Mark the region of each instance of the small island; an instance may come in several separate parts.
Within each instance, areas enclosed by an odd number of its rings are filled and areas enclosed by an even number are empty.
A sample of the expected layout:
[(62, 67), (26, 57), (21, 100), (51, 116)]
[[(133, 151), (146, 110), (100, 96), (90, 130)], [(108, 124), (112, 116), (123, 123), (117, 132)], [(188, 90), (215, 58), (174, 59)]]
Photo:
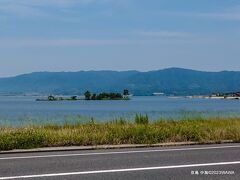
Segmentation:
[(84, 94), (84, 96), (76, 96), (66, 97), (50, 95), (46, 98), (38, 99), (35, 100), (38, 101), (69, 101), (86, 100), (130, 100), (130, 97), (129, 90), (125, 89), (122, 94), (120, 93), (113, 93), (115, 92), (107, 93), (105, 92), (97, 94), (95, 93), (91, 93), (90, 91), (86, 91)]
[(239, 100), (240, 98), (240, 92), (231, 92), (229, 93), (213, 93), (212, 95), (208, 96), (213, 99), (235, 99)]
[(230, 92), (228, 93), (212, 93), (211, 95), (205, 96), (187, 96), (188, 98), (203, 99), (225, 99), (236, 100), (240, 100), (240, 92)]

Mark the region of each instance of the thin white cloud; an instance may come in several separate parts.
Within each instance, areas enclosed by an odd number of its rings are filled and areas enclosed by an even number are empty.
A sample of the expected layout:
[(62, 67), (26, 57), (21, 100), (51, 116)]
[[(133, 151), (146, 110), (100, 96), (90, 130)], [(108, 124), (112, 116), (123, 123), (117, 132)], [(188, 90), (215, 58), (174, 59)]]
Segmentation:
[(0, 0), (0, 12), (2, 12), (6, 14), (11, 14), (23, 16), (43, 16), (48, 14), (49, 15), (44, 8), (46, 8), (65, 9), (75, 7), (81, 5), (88, 5), (96, 3), (104, 3), (117, 2), (120, 0)]
[[(25, 6), (37, 6), (42, 7), (46, 6), (51, 7), (66, 7), (73, 6), (77, 4), (87, 4), (92, 3), (98, 1), (96, 0), (1, 0), (0, 2), (1, 6), (9, 5), (11, 4), (15, 4)], [(106, 1), (104, 0), (103, 0), (101, 1)]]
[(200, 14), (196, 14), (196, 16), (201, 17), (210, 18), (222, 20), (234, 20), (239, 21), (240, 19), (240, 13), (198, 13)]
[(82, 4), (82, 5), (84, 4), (101, 3), (108, 3), (113, 2), (115, 3), (121, 0), (1, 0), (0, 3), (1, 7), (7, 6), (10, 5), (16, 5), (23, 6), (40, 7), (56, 7), (54, 8), (61, 7), (65, 8), (67, 7), (71, 7)]
[(47, 13), (43, 13), (45, 12), (39, 10), (39, 9), (29, 6), (25, 6), (17, 3), (15, 4), (9, 4), (1, 5), (1, 2), (0, 5), (0, 12), (4, 13), (5, 14), (11, 14), (16, 15), (22, 17), (22, 16), (26, 17), (25, 16), (29, 17), (34, 16), (43, 16)]
[[(0, 48), (12, 48), (31, 47), (36, 48), (41, 47), (45, 48), (56, 47), (76, 47), (81, 46), (85, 47), (90, 46), (99, 46), (120, 45), (138, 45), (145, 44), (143, 45), (150, 44), (168, 44), (189, 43), (194, 43), (199, 42), (199, 38), (188, 38), (190, 39), (182, 38), (144, 38), (138, 37), (140, 38), (130, 39), (125, 38), (123, 39), (76, 39), (67, 38), (57, 39), (53, 39), (41, 38), (43, 39), (37, 38), (26, 38), (16, 39), (10, 38), (0, 39)], [(169, 35), (165, 36), (163, 37), (169, 37)]]
[(193, 37), (193, 34), (184, 32), (180, 32), (166, 31), (141, 31), (137, 33), (139, 35), (148, 37), (161, 38), (188, 38)]
[(240, 13), (236, 12), (223, 12), (215, 13), (217, 12), (212, 13), (204, 12), (200, 13), (198, 12), (196, 13), (193, 12), (189, 13), (172, 13), (178, 16), (180, 15), (181, 16), (197, 18), (216, 19), (214, 20), (226, 20), (239, 21), (240, 19)]
[(0, 47), (56, 47), (75, 46), (98, 46), (105, 45), (124, 44), (129, 42), (126, 40), (121, 40), (115, 39), (117, 40), (99, 39), (43, 39), (31, 38), (33, 39), (28, 38), (26, 39), (1, 39), (0, 42)]

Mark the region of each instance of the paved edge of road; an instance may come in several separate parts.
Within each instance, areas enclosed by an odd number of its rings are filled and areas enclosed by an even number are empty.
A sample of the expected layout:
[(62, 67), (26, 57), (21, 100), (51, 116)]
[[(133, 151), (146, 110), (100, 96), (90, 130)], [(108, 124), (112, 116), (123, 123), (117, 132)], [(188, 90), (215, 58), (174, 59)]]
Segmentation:
[(71, 151), (90, 150), (95, 150), (114, 149), (120, 149), (135, 148), (139, 148), (158, 147), (177, 146), (197, 145), (202, 145), (219, 144), (234, 143), (234, 141), (230, 140), (222, 140), (224, 141), (215, 142), (211, 141), (203, 143), (199, 142), (172, 142), (168, 143), (150, 144), (132, 144), (112, 145), (107, 145), (87, 146), (76, 146), (56, 147), (49, 147), (30, 149), (20, 149), (5, 151), (0, 151), (0, 154), (7, 154), (26, 153), (44, 152), (48, 152), (67, 151)]

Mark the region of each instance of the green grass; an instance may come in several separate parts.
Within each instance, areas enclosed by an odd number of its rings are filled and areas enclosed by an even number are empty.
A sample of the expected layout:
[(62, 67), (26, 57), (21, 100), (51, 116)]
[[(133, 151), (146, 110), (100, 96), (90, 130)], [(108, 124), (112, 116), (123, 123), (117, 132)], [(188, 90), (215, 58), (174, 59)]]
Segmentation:
[(147, 116), (137, 115), (134, 122), (129, 122), (122, 118), (106, 123), (97, 123), (93, 120), (86, 123), (81, 123), (58, 125), (41, 125), (22, 127), (0, 127), (0, 150), (23, 149), (45, 147), (83, 145), (83, 146), (90, 145), (103, 145), (132, 144), (151, 144), (169, 142), (183, 142), (194, 141), (204, 143), (211, 141), (216, 143), (225, 140), (232, 140), (235, 142), (240, 142), (240, 118), (190, 118), (183, 120), (173, 121), (175, 120), (162, 120), (155, 122), (150, 122)]

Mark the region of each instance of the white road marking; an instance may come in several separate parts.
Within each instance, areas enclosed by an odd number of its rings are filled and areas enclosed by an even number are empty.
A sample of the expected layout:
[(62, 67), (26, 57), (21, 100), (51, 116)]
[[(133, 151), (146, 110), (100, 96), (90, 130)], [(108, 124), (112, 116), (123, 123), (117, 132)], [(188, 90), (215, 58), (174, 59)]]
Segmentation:
[(103, 170), (89, 171), (63, 173), (44, 174), (34, 175), (13, 176), (5, 177), (0, 177), (0, 180), (23, 179), (30, 178), (35, 178), (52, 177), (65, 176), (82, 175), (97, 174), (108, 173), (125, 172), (144, 171), (154, 170), (169, 169), (185, 168), (194, 167), (214, 166), (229, 165), (231, 165), (240, 164), (240, 161), (234, 161), (232, 162), (224, 162), (212, 163), (196, 164), (178, 165), (167, 166), (151, 167), (136, 168), (122, 169)]
[(163, 149), (144, 150), (132, 151), (122, 151), (108, 152), (90, 153), (71, 154), (56, 154), (50, 155), (32, 156), (23, 156), (5, 157), (1, 157), (0, 160), (6, 160), (23, 159), (30, 159), (45, 158), (64, 157), (84, 156), (101, 155), (107, 155), (122, 154), (126, 154), (143, 153), (162, 152), (166, 152), (183, 151), (202, 150), (219, 149), (236, 148), (240, 148), (240, 145), (234, 145), (232, 146), (217, 146), (205, 147), (187, 148)]

